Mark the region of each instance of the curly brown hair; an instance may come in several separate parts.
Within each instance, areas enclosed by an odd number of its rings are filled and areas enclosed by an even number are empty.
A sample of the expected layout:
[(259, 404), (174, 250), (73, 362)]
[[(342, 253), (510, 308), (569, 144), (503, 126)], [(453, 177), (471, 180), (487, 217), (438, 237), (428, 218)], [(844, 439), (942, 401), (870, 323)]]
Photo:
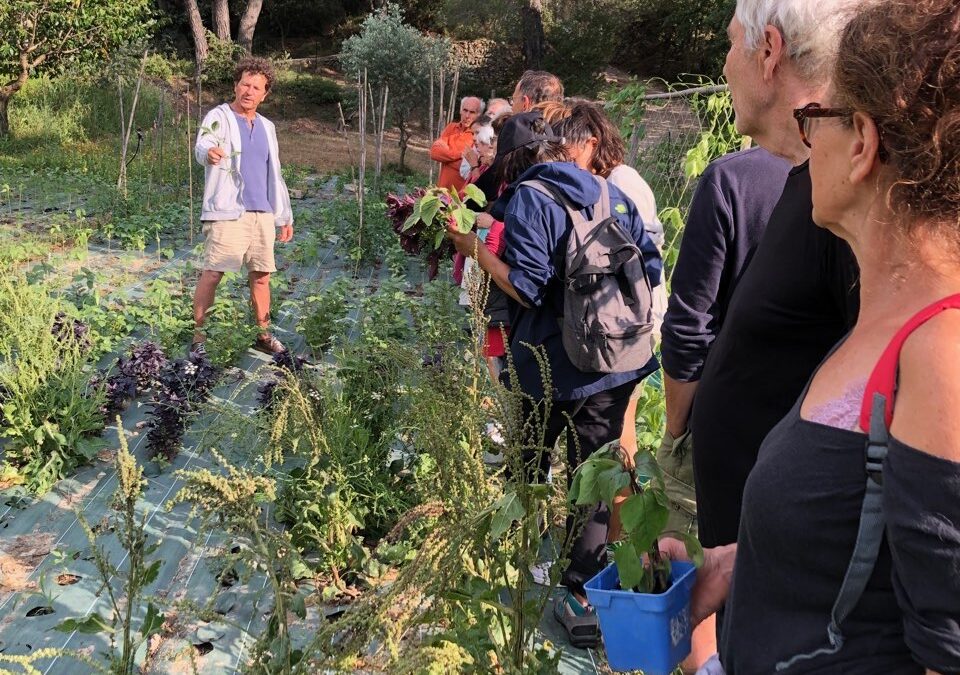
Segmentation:
[(270, 91), (275, 80), (275, 73), (271, 63), (267, 58), (249, 56), (242, 59), (235, 66), (233, 75), (235, 85), (239, 83), (245, 73), (262, 75), (266, 80), (266, 91)]
[(833, 84), (837, 104), (869, 115), (878, 127), (889, 164), (895, 174), (887, 198), (889, 207), (909, 231), (920, 224), (933, 224), (960, 250), (960, 4), (955, 0), (884, 0), (861, 11), (852, 18), (842, 35)]
[(597, 138), (597, 146), (591, 161), (590, 169), (599, 176), (607, 177), (616, 166), (624, 163), (625, 146), (619, 131), (610, 121), (600, 105), (586, 100), (576, 100), (569, 108), (569, 115), (555, 125), (555, 132), (564, 138), (564, 142), (569, 145), (577, 145), (585, 142), (591, 137)]

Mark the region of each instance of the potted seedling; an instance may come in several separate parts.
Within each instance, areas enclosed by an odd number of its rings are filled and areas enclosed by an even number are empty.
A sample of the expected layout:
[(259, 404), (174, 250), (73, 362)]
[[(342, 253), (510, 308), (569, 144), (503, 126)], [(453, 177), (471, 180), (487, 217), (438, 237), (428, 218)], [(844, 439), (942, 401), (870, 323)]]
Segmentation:
[[(616, 441), (594, 452), (576, 471), (569, 495), (570, 502), (578, 506), (588, 506), (603, 502), (612, 510), (618, 497), (626, 496), (619, 507), (623, 539), (615, 545), (614, 563), (585, 584), (586, 596), (597, 612), (609, 664), (616, 671), (641, 670), (647, 675), (669, 675), (689, 653), (691, 648), (690, 598), (696, 567), (702, 564), (703, 552), (696, 538), (686, 533), (666, 531), (670, 506), (665, 490), (662, 473), (652, 453), (641, 448), (630, 462)], [(683, 540), (692, 562), (671, 561), (660, 553), (658, 543), (664, 534)]]

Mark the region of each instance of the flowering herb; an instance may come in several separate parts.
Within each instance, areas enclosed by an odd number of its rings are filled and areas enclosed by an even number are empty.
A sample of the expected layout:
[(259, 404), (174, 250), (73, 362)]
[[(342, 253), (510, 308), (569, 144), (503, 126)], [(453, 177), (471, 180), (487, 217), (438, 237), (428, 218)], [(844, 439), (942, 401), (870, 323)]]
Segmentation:
[(440, 260), (452, 254), (453, 248), (446, 236), (447, 228), (452, 225), (461, 233), (469, 233), (476, 221), (477, 213), (466, 206), (465, 199), (477, 203), (481, 208), (487, 204), (483, 191), (471, 184), (465, 187), (463, 200), (456, 190), (435, 187), (398, 197), (392, 194), (387, 197), (387, 213), (400, 240), (401, 247), (407, 254), (416, 255), (426, 252), (428, 275), (431, 280), (436, 276)]
[(116, 373), (107, 377), (102, 373), (93, 376), (90, 381), (89, 390), (93, 392), (102, 385), (104, 389), (105, 401), (100, 409), (106, 419), (111, 419), (118, 413), (123, 411), (132, 399), (136, 397), (137, 391), (136, 378), (120, 373)]
[(167, 363), (167, 359), (161, 347), (156, 343), (149, 341), (145, 341), (135, 346), (131, 351), (129, 359), (118, 358), (118, 368), (122, 374), (135, 379), (138, 389), (143, 390), (152, 388), (164, 367)]
[(187, 425), (187, 418), (208, 396), (216, 382), (218, 371), (206, 356), (193, 353), (188, 359), (180, 359), (166, 363), (156, 382), (157, 391), (150, 403), (147, 443), (148, 453), (151, 458), (162, 456), (168, 461), (172, 461), (179, 450)]

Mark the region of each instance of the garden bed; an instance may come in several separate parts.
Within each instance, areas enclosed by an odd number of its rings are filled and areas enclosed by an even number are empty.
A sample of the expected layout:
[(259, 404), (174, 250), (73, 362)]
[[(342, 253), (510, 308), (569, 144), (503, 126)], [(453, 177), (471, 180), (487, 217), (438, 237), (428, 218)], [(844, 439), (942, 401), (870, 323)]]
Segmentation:
[[(135, 631), (152, 622), (150, 606), (163, 609), (163, 622), (139, 648), (136, 661), (148, 672), (238, 673), (248, 666), (258, 637), (269, 631), (276, 600), (269, 574), (241, 560), (249, 541), (196, 515), (196, 501), (172, 502), (200, 470), (219, 476), (235, 469), (277, 480), (280, 487), (302, 463), (289, 449), (281, 464), (265, 468), (254, 434), (262, 434), (269, 426), (231, 426), (234, 419), (257, 419), (264, 402), (258, 385), (276, 375), (264, 354), (240, 349), (185, 436), (170, 464), (158, 467), (148, 454), (149, 390), (120, 415), (130, 452), (147, 471), (136, 509), (147, 542), (156, 546), (146, 558), (161, 562), (144, 588), (132, 622)], [(75, 673), (103, 660), (113, 649), (109, 632), (93, 630), (83, 619), (111, 614), (97, 557), (108, 558), (120, 573), (108, 582), (120, 594), (129, 554), (118, 538), (117, 427), (112, 423), (102, 432), (107, 446), (88, 464), (55, 483), (50, 491), (35, 497), (20, 486), (6, 488), (0, 514), (0, 655), (36, 659), (34, 666), (46, 673)], [(391, 252), (392, 232), (367, 233), (367, 248), (357, 245), (349, 195), (339, 196), (336, 181), (314, 182), (313, 194), (299, 202), (295, 246), (281, 248), (279, 282), (275, 289), (276, 334), (298, 354), (308, 355), (315, 366), (311, 382), (322, 382), (327, 371), (335, 378), (339, 368), (360, 368), (366, 353), (373, 368), (382, 346), (413, 337), (409, 325), (439, 341), (450, 335), (453, 291), (445, 280), (427, 284), (421, 263)], [(102, 243), (80, 247), (67, 242), (16, 262), (19, 273), (35, 273), (51, 294), (71, 300), (80, 311), (89, 306), (77, 295), (97, 293), (97, 306), (108, 311), (80, 313), (87, 320), (116, 315), (145, 304), (157, 310), (182, 311), (193, 271), (194, 247), (180, 241), (171, 252), (108, 250)], [(369, 550), (356, 560), (319, 564), (309, 545), (300, 545), (310, 573), (301, 571), (288, 599), (303, 607), (291, 611), (288, 631), (292, 642), (303, 646), (357, 600), (387, 592), (416, 555), (403, 532), (390, 542), (386, 553), (373, 554), (379, 535), (358, 528), (359, 542)], [(105, 342), (97, 365), (105, 367), (143, 338), (169, 340), (183, 333), (160, 322), (150, 323), (134, 312), (120, 334)], [(594, 652), (565, 649), (557, 666), (560, 672), (598, 672)], [(41, 244), (50, 243), (36, 211), (24, 207), (6, 227), (34, 231)], [(442, 624), (429, 623), (401, 638), (406, 650), (431, 645)], [(369, 661), (363, 669), (391, 671), (375, 632), (368, 639)], [(263, 519), (281, 534), (292, 526), (288, 512), (282, 525), (274, 516), (283, 503), (262, 503)], [(539, 638), (563, 645), (552, 618), (545, 618)], [(389, 526), (401, 515), (399, 501), (381, 515)], [(163, 294), (178, 299), (173, 305), (154, 305)], [(368, 227), (385, 226), (373, 210)], [(405, 451), (394, 449), (393, 461), (405, 462)], [(407, 381), (396, 372), (396, 386), (399, 393)], [(425, 484), (442, 484), (440, 476), (423, 478)], [(243, 298), (242, 283), (235, 283), (234, 295)], [(297, 538), (301, 524), (293, 520), (291, 533)], [(420, 604), (431, 605), (433, 596), (420, 596)], [(93, 547), (85, 527), (96, 533)], [(388, 503), (397, 496), (380, 495)]]

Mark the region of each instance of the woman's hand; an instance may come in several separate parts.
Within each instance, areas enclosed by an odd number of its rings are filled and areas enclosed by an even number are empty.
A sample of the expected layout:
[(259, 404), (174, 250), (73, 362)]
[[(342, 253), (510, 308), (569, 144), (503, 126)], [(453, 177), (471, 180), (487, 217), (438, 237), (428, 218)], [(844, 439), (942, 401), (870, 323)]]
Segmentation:
[[(724, 546), (704, 550), (704, 564), (697, 571), (691, 598), (691, 618), (695, 626), (724, 606), (729, 593), (734, 567), (737, 545), (733, 544)], [(659, 541), (660, 551), (672, 560), (690, 561), (683, 543), (679, 540), (666, 538)]]
[(481, 144), (478, 146), (479, 162), (482, 165), (487, 166), (491, 164), (495, 157), (496, 152), (494, 144)]
[(468, 162), (472, 170), (473, 169), (477, 168), (480, 158), (480, 154), (475, 146), (472, 146), (463, 151), (462, 157)]
[(479, 241), (475, 233), (472, 231), (464, 234), (459, 232), (455, 223), (449, 224), (448, 225), (446, 234), (453, 244), (458, 253), (468, 257), (474, 257)]

